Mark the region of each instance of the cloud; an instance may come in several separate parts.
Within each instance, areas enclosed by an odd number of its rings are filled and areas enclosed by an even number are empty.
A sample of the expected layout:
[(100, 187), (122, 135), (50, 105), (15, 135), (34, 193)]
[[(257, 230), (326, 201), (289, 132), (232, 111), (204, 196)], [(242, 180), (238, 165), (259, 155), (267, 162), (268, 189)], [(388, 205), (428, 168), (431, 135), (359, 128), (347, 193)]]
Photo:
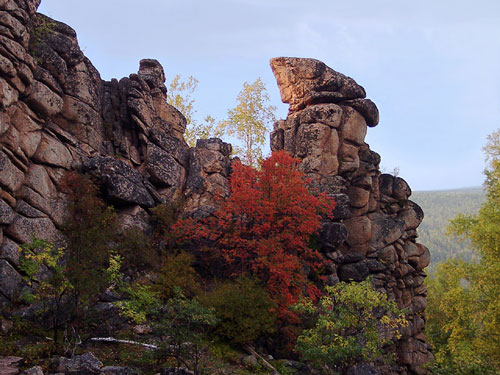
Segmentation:
[[(498, 19), (500, 4), (499, 0), (480, 0), (473, 2), (462, 0), (423, 0), (416, 2), (393, 0), (368, 1), (312, 0), (215, 0), (211, 1), (177, 0), (94, 0), (80, 1), (43, 0), (41, 10), (75, 27), (86, 52), (105, 78), (124, 76), (137, 70), (139, 58), (156, 57), (164, 64), (169, 77), (177, 73), (196, 76), (201, 82), (197, 101), (199, 113), (223, 116), (232, 105), (243, 82), (262, 77), (275, 101), (279, 104), (279, 94), (267, 60), (275, 56), (294, 56), (319, 58), (333, 68), (356, 79), (378, 105), (381, 115), (381, 125), (369, 131), (368, 139), (389, 165), (397, 166), (417, 184), (433, 184), (437, 187), (457, 187), (481, 184), (482, 159), (479, 151), (487, 135), (500, 125), (500, 26)], [(280, 106), (282, 115), (286, 115), (286, 106)], [(466, 170), (455, 165), (468, 166)]]

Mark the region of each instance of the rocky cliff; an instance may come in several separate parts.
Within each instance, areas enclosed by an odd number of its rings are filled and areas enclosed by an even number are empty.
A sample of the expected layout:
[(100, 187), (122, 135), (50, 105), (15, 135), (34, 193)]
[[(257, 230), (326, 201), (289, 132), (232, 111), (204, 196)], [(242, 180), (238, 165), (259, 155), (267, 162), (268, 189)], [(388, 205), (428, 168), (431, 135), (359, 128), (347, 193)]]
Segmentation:
[(322, 245), (330, 283), (351, 280), (362, 281), (370, 274), (375, 286), (386, 291), (400, 306), (411, 309), (410, 324), (404, 333), (404, 337), (395, 347), (400, 363), (407, 366), (411, 373), (423, 373), (421, 366), (431, 358), (423, 332), (425, 324), (426, 288), (423, 283), (425, 276), (424, 268), (430, 263), (429, 249), (416, 242), (417, 234), (416, 230), (423, 218), (423, 212), (417, 204), (409, 200), (411, 189), (403, 179), (387, 174), (381, 174), (379, 168), (380, 156), (364, 142), (368, 127), (377, 126), (379, 119), (378, 109), (372, 101), (365, 98), (365, 90), (352, 79), (334, 71), (321, 62), (313, 59), (287, 58), (275, 58), (270, 61), (279, 86), (283, 102), (290, 104), (289, 114), (285, 120), (278, 121), (271, 136), (271, 146), (273, 150), (285, 150), (301, 160), (301, 167), (319, 189), (335, 197), (337, 204), (334, 221), (324, 223), (322, 231)]
[[(64, 242), (60, 229), (67, 213), (62, 179), (66, 171), (75, 170), (92, 174), (101, 184), (106, 200), (117, 208), (124, 230), (133, 226), (149, 231), (150, 208), (182, 198), (186, 215), (203, 218), (215, 208), (214, 196), (227, 195), (232, 146), (217, 139), (199, 140), (196, 147), (190, 149), (182, 138), (187, 122), (180, 112), (166, 102), (165, 72), (157, 60), (141, 60), (138, 72), (120, 80), (103, 81), (94, 67), (79, 48), (75, 31), (66, 25), (35, 12), (41, 0), (1, 0), (0, 9), (0, 305), (6, 306), (21, 292), (22, 280), (18, 270), (18, 245), (35, 237)], [(393, 349), (399, 355), (396, 370), (384, 369), (401, 373), (423, 373), (421, 366), (431, 357), (424, 336), (426, 296), (424, 268), (429, 264), (429, 250), (416, 242), (416, 229), (424, 216), (422, 210), (408, 199), (412, 191), (403, 179), (379, 173), (380, 158), (364, 141), (368, 126), (378, 125), (378, 111), (374, 103), (365, 98), (365, 90), (353, 80), (312, 59), (278, 58), (271, 61), (284, 102), (291, 104), (286, 120), (277, 121), (271, 140), (273, 150), (285, 150), (301, 160), (301, 167), (321, 190), (333, 195), (337, 202), (335, 221), (324, 223), (321, 237), (329, 283), (352, 279), (362, 280), (371, 274), (376, 287), (384, 290), (403, 307), (412, 309), (410, 325)]]

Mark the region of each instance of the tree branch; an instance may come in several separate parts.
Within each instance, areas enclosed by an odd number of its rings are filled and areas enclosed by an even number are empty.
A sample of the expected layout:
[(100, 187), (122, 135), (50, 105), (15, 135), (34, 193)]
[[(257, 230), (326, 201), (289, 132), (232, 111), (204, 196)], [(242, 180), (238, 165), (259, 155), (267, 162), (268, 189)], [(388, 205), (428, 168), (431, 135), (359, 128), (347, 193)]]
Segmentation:
[(253, 355), (261, 360), (266, 367), (272, 371), (273, 371), (272, 375), (279, 375), (281, 374), (277, 371), (275, 367), (274, 367), (260, 355), (250, 346), (249, 345), (245, 345), (244, 348), (249, 354)]
[(104, 337), (106, 338), (100, 337), (96, 337), (94, 338), (90, 338), (89, 341), (98, 342), (105, 342), (114, 343), (129, 344), (142, 346), (153, 350), (157, 350), (160, 348), (157, 346), (152, 344), (148, 344), (134, 341), (130, 340), (125, 340), (117, 339), (110, 337)]

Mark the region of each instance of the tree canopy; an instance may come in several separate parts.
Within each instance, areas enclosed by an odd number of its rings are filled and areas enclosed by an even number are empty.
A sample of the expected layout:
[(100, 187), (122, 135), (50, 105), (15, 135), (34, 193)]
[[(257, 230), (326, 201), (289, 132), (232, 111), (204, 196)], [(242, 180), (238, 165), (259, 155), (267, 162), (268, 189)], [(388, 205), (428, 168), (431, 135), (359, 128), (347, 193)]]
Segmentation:
[(270, 99), (264, 84), (259, 77), (255, 82), (251, 83), (245, 82), (242, 89), (237, 97), (237, 103), (236, 107), (228, 111), (228, 119), (221, 123), (222, 130), (231, 136), (235, 136), (238, 140), (242, 142), (242, 147), (235, 147), (236, 154), (242, 158), (244, 164), (255, 167), (263, 156), (262, 150), (269, 130), (269, 124), (275, 121), (275, 107), (269, 104)]
[(435, 365), (439, 373), (477, 374), (500, 373), (500, 130), (488, 136), (488, 143), (484, 149), (488, 163), (485, 173), (486, 200), (482, 205), (477, 215), (459, 215), (451, 222), (450, 233), (469, 240), (481, 259), (477, 262), (468, 262), (452, 260), (440, 265), (428, 282), (429, 292), (428, 325), (427, 332), (436, 352), (436, 360)]
[(309, 246), (310, 237), (320, 228), (321, 214), (330, 215), (335, 202), (324, 194), (313, 195), (308, 189), (304, 179), (304, 173), (298, 170), (297, 161), (285, 152), (275, 152), (272, 156), (261, 162), (261, 168), (257, 170), (236, 161), (233, 165), (233, 170), (230, 181), (231, 189), (231, 196), (221, 203), (220, 209), (211, 216), (199, 223), (189, 219), (178, 224), (187, 238), (195, 239), (199, 246), (205, 249), (209, 257), (216, 258), (223, 262), (226, 276), (237, 276), (250, 273), (263, 282), (272, 300), (277, 304), (280, 317), (284, 318), (290, 313), (288, 307), (296, 301), (303, 292), (316, 297), (320, 292), (309, 282), (303, 268), (319, 269), (321, 255)]
[(186, 119), (187, 125), (184, 137), (189, 146), (194, 147), (197, 139), (204, 139), (212, 137), (218, 137), (222, 136), (221, 130), (217, 123), (217, 120), (208, 114), (202, 123), (198, 122), (194, 117), (196, 112), (194, 105), (195, 100), (194, 100), (193, 96), (198, 86), (199, 81), (194, 76), (189, 76), (187, 80), (182, 80), (181, 75), (176, 75), (169, 85), (167, 97), (167, 102), (181, 112)]

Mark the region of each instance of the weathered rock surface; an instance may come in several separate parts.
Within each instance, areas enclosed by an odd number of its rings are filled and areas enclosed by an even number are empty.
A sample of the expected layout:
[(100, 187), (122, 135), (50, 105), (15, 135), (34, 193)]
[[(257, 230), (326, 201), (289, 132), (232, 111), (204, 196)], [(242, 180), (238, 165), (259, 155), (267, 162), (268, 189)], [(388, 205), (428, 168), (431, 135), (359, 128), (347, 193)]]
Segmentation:
[(91, 353), (89, 352), (82, 355), (75, 356), (71, 358), (60, 357), (53, 361), (51, 368), (52, 372), (57, 373), (61, 373), (75, 375), (88, 375), (101, 374), (103, 366), (102, 362)]
[[(199, 140), (196, 147), (189, 149), (183, 137), (187, 121), (178, 110), (166, 103), (165, 71), (157, 60), (141, 60), (137, 73), (119, 80), (103, 81), (97, 71), (80, 50), (75, 31), (66, 25), (36, 13), (40, 0), (5, 0), (0, 3), (0, 305), (5, 305), (20, 293), (23, 281), (17, 270), (19, 265), (18, 246), (34, 237), (63, 242), (60, 231), (66, 215), (66, 195), (60, 185), (65, 172), (75, 170), (92, 174), (100, 183), (107, 201), (115, 206), (124, 229), (135, 227), (148, 231), (151, 207), (183, 200), (184, 214), (199, 218), (207, 216), (217, 208), (217, 198), (229, 195), (228, 178), (231, 172), (231, 146), (218, 139)], [(394, 347), (399, 359), (399, 374), (420, 374), (430, 354), (422, 332), (425, 324), (426, 293), (423, 270), (430, 262), (429, 250), (416, 242), (416, 229), (424, 217), (422, 209), (409, 200), (411, 189), (403, 179), (379, 172), (380, 157), (364, 141), (368, 127), (377, 125), (379, 118), (378, 108), (366, 97), (365, 90), (352, 79), (313, 59), (278, 58), (270, 60), (284, 101), (290, 104), (290, 111), (286, 119), (278, 121), (271, 136), (272, 150), (285, 150), (301, 160), (300, 167), (310, 177), (314, 187), (333, 196), (337, 202), (333, 222), (324, 222), (321, 234), (321, 250), (324, 254), (327, 282), (332, 285), (340, 280), (361, 280), (371, 274), (375, 287), (385, 290), (400, 306), (411, 308), (410, 325), (404, 336)], [(99, 364), (88, 366), (90, 374), (102, 370)], [(72, 365), (61, 364), (65, 373)]]
[(0, 116), (0, 274), (0, 304), (17, 297), (23, 281), (16, 269), (19, 265), (18, 246), (36, 237), (54, 241), (63, 241), (60, 231), (67, 213), (67, 196), (60, 185), (66, 171), (75, 170), (93, 175), (100, 184), (108, 202), (116, 207), (124, 229), (135, 227), (147, 231), (149, 227), (150, 208), (162, 203), (171, 203), (183, 197), (187, 202), (186, 211), (200, 217), (213, 212), (215, 196), (228, 194), (227, 178), (229, 174), (231, 146), (218, 140), (203, 141), (198, 148), (190, 150), (183, 137), (187, 121), (178, 110), (166, 103), (165, 72), (157, 60), (141, 60), (137, 73), (119, 80), (103, 81), (91, 63), (80, 50), (75, 31), (68, 26), (36, 12), (39, 0), (8, 0), (0, 3)]
[(352, 79), (334, 71), (317, 60), (297, 58), (276, 58), (271, 60), (271, 67), (276, 77), (283, 101), (291, 105), (287, 119), (276, 122), (271, 138), (272, 150), (285, 150), (301, 160), (300, 166), (312, 179), (315, 187), (334, 196), (338, 204), (334, 213), (335, 221), (324, 223), (321, 233), (322, 250), (325, 254), (328, 283), (343, 280), (362, 281), (370, 274), (376, 288), (383, 290), (401, 306), (411, 308), (410, 325), (403, 337), (395, 346), (400, 363), (396, 370), (385, 368), (376, 369), (360, 365), (351, 369), (351, 373), (382, 373), (419, 374), (424, 371), (422, 367), (432, 356), (423, 335), (426, 290), (423, 281), (425, 274), (422, 270), (430, 263), (429, 250), (416, 242), (416, 229), (424, 217), (420, 207), (409, 199), (412, 190), (402, 178), (379, 173), (380, 156), (371, 150), (364, 141), (368, 127), (377, 125), (379, 118), (378, 110), (373, 102), (365, 98), (365, 91)]
[(41, 366), (35, 366), (23, 371), (23, 373), (21, 374), (26, 375), (44, 375), (44, 374), (43, 370)]
[(19, 373), (18, 366), (19, 362), (23, 359), (20, 357), (9, 356), (5, 357), (0, 357), (0, 374), (3, 375), (15, 375)]

